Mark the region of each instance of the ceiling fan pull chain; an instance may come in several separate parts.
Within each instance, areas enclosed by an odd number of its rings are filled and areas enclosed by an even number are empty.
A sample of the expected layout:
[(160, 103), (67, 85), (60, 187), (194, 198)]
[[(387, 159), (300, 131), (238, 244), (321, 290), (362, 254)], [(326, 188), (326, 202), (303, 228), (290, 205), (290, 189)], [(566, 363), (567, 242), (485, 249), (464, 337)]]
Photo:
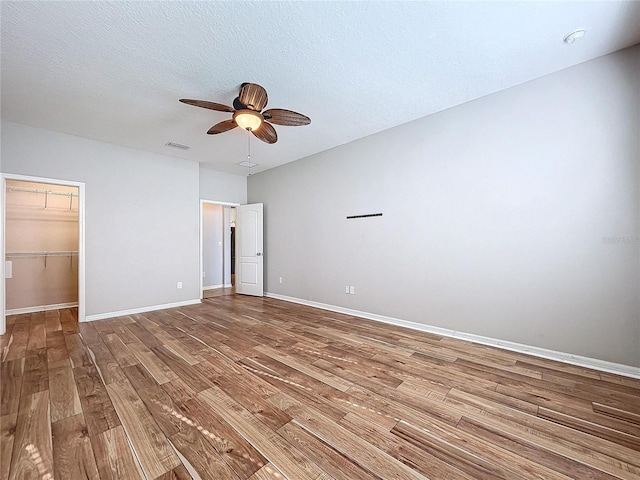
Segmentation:
[(251, 176), (251, 135), (250, 130), (247, 135), (248, 141), (248, 150), (247, 163), (247, 167), (248, 173), (247, 171), (247, 176)]

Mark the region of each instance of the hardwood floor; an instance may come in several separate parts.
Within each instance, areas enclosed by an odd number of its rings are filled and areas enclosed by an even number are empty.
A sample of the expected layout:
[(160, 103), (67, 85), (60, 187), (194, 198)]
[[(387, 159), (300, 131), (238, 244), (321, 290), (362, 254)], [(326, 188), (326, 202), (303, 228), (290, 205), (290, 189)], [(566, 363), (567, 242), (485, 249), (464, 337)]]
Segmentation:
[(228, 287), (213, 289), (208, 289), (204, 290), (202, 295), (203, 299), (216, 297), (235, 294), (235, 287)]
[(1, 337), (0, 479), (254, 479), (570, 479), (640, 479), (640, 380), (628, 378), (275, 300), (231, 295), (207, 299), (200, 305), (77, 324), (74, 309), (9, 317), (7, 334)]

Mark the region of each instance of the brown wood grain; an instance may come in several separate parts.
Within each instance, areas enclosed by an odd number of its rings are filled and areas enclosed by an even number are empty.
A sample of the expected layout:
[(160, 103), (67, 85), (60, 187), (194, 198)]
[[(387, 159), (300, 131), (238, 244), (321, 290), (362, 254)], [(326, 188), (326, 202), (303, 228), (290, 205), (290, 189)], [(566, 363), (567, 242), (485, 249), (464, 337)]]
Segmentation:
[(179, 460), (167, 440), (146, 408), (139, 396), (128, 381), (110, 383), (106, 388), (121, 421), (127, 435), (131, 442), (133, 450), (147, 478), (155, 478), (169, 471), (180, 464)]
[(640, 480), (640, 380), (386, 324), (266, 298), (245, 297), (222, 292), (200, 304), (79, 324), (76, 308), (7, 317), (7, 335), (0, 337), (3, 358), (0, 364), (0, 478), (185, 479), (189, 478), (354, 480), (394, 478), (548, 480)]
[(189, 364), (170, 350), (161, 345), (152, 349), (153, 353), (163, 362), (169, 367), (174, 374), (192, 388), (194, 391), (199, 392), (212, 386), (212, 383), (203, 375), (196, 370)]
[(32, 351), (30, 356), (25, 357), (24, 372), (22, 382), (21, 397), (28, 398), (28, 396), (34, 393), (49, 390), (48, 364), (47, 360), (46, 349), (43, 348), (36, 351)]
[(563, 425), (582, 432), (588, 433), (634, 450), (640, 451), (640, 437), (590, 421), (574, 416), (551, 410), (544, 407), (540, 407), (538, 415), (542, 418), (549, 420), (555, 423)]
[(158, 384), (162, 384), (178, 378), (178, 375), (159, 359), (157, 355), (144, 344), (135, 342), (128, 345), (129, 350), (133, 353), (140, 363), (144, 366), (157, 382)]
[(17, 419), (9, 476), (9, 480), (29, 478), (39, 479), (53, 476), (53, 460), (51, 426), (49, 411), (49, 392), (45, 390), (25, 396)]
[(78, 316), (78, 308), (67, 308), (60, 310), (60, 320), (63, 332), (66, 335), (79, 333), (79, 326), (77, 318)]
[(103, 340), (120, 366), (124, 368), (139, 363), (138, 359), (133, 354), (117, 334), (104, 335)]
[(135, 459), (129, 442), (122, 426), (118, 426), (110, 430), (105, 431), (93, 437), (92, 442), (97, 466), (102, 480), (139, 479), (145, 479), (144, 475)]
[[(126, 327), (130, 332), (149, 348), (152, 348), (160, 344), (160, 341), (152, 334), (144, 328), (138, 323), (133, 323), (131, 324), (127, 324)], [(139, 318), (136, 314), (131, 318)]]
[(296, 423), (290, 422), (279, 428), (277, 432), (300, 450), (306, 452), (314, 463), (321, 465), (324, 471), (336, 478), (345, 477), (351, 480), (370, 480), (379, 478), (379, 477), (361, 467), (347, 456), (341, 453), (319, 438), (310, 433)]
[(29, 333), (29, 314), (28, 314), (16, 320), (11, 330), (7, 332), (8, 333), (2, 337), (7, 337), (6, 344), (3, 348), (2, 358), (2, 362), (23, 358), (25, 357)]
[(51, 332), (47, 332), (46, 344), (47, 354), (47, 359), (50, 365), (55, 364), (58, 362), (69, 358), (69, 354), (66, 346), (65, 337), (62, 330), (55, 330)]
[(56, 440), (53, 446), (54, 472), (55, 478), (75, 480), (88, 479), (100, 479), (88, 431), (82, 413), (73, 416), (67, 417), (52, 424), (52, 435)]
[(93, 362), (80, 334), (65, 334), (65, 340), (73, 368), (89, 366), (93, 365)]
[(62, 328), (60, 319), (61, 317), (60, 310), (52, 310), (44, 312), (47, 337), (52, 333), (58, 331), (62, 332)]
[[(169, 438), (169, 440), (177, 452), (183, 464), (188, 465), (187, 470), (196, 472), (199, 477), (204, 480), (215, 480), (222, 479), (237, 480), (240, 478), (235, 473), (217, 452), (207, 436), (192, 427), (180, 431)], [(208, 452), (204, 456), (202, 452)]]
[(49, 369), (50, 400), (51, 408), (51, 422), (53, 423), (66, 418), (83, 413), (72, 369), (67, 367)]
[(615, 477), (554, 452), (554, 451), (541, 448), (528, 443), (519, 441), (518, 437), (513, 437), (498, 430), (488, 427), (486, 427), (479, 423), (469, 421), (467, 418), (463, 418), (459, 424), (458, 428), (473, 435), (478, 438), (482, 438), (493, 444), (501, 447), (507, 450), (518, 452), (518, 455), (531, 460), (548, 467), (571, 478), (579, 479), (610, 480)]
[(240, 434), (221, 418), (216, 415), (201, 401), (197, 399), (193, 399), (181, 406), (180, 411), (187, 420), (193, 422), (195, 428), (208, 438), (217, 452), (236, 473), (240, 478), (247, 478), (266, 464), (265, 458), (244, 438)]
[(166, 473), (157, 478), (156, 480), (192, 480), (192, 476), (184, 465), (179, 465), (181, 466), (176, 467), (169, 472)]
[(161, 387), (167, 394), (169, 394), (175, 403), (182, 404), (195, 397), (196, 393), (192, 388), (179, 378), (176, 378), (175, 380), (162, 384)]
[(18, 412), (18, 408), (20, 401), (22, 381), (25, 361), (21, 358), (4, 362), (0, 365), (0, 416), (4, 416), (10, 414)]
[(102, 340), (94, 324), (96, 322), (85, 322), (79, 324), (79, 331), (83, 341), (87, 345), (92, 345), (98, 343), (102, 343)]
[(388, 478), (392, 476), (398, 479), (425, 479), (423, 475), (400, 462), (388, 454), (376, 448), (355, 434), (306, 406), (298, 406), (294, 411), (288, 410), (294, 416), (295, 422), (310, 433), (320, 438), (331, 439), (330, 444), (333, 448), (352, 459), (360, 465), (382, 478)]
[(405, 464), (429, 477), (468, 480), (473, 478), (468, 474), (428, 452), (423, 450), (393, 434), (390, 430), (375, 423), (355, 413), (349, 413), (339, 421), (340, 425), (361, 437), (373, 445)]
[(295, 452), (294, 447), (272, 431), (269, 427), (256, 419), (245, 409), (217, 388), (210, 388), (197, 395), (205, 404), (234, 428), (246, 439), (278, 470), (288, 478), (307, 479), (315, 479), (320, 472), (318, 468), (307, 460), (300, 454)]
[(126, 378), (120, 365), (113, 356), (111, 352), (101, 340), (100, 341), (86, 347), (99, 374), (105, 384), (108, 384), (117, 381), (123, 380)]
[(248, 480), (272, 480), (276, 479), (279, 480), (285, 477), (278, 471), (274, 465), (269, 463), (263, 467), (258, 471), (253, 474)]
[(17, 413), (13, 413), (4, 416), (0, 416), (0, 478), (5, 479), (9, 478), (9, 472), (17, 422)]
[[(518, 434), (530, 438), (533, 442), (549, 445), (555, 441), (557, 451), (566, 450), (566, 455), (590, 465), (592, 460), (599, 465), (606, 471), (615, 471), (621, 468), (619, 461), (628, 462), (636, 466), (640, 465), (640, 452), (620, 444), (616, 444), (598, 436), (589, 435), (577, 429), (569, 429), (565, 426), (534, 416), (525, 415), (520, 412), (503, 408), (489, 401), (473, 398), (466, 394), (452, 392), (457, 400), (452, 395), (449, 403), (456, 409), (462, 412), (468, 417)], [(571, 431), (571, 441), (567, 443), (565, 439), (569, 431)], [(632, 471), (640, 470), (634, 467), (630, 467)]]
[(45, 323), (44, 312), (39, 312), (39, 314), (33, 314), (31, 319), (30, 328), (27, 347), (27, 351), (39, 350), (46, 347), (46, 327)]
[(640, 414), (639, 414), (615, 407), (597, 402), (592, 402), (593, 410), (598, 413), (620, 419), (627, 422), (640, 426)]
[(73, 369), (73, 372), (84, 416), (90, 435), (93, 436), (111, 429), (121, 424), (120, 420), (107, 393), (106, 387), (94, 365), (86, 367), (80, 367)]

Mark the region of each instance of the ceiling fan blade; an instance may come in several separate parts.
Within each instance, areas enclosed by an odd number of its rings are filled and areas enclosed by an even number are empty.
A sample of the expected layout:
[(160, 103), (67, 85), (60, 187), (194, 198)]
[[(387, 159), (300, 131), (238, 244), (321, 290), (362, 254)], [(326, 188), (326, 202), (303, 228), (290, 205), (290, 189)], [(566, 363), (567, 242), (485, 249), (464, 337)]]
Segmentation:
[(218, 123), (211, 127), (207, 132), (207, 134), (217, 134), (222, 133), (237, 127), (237, 123), (233, 119), (229, 119)]
[(250, 83), (246, 83), (242, 85), (239, 94), (239, 101), (248, 109), (256, 111), (261, 111), (267, 104), (268, 98), (266, 90), (261, 85)]
[(235, 111), (232, 107), (218, 103), (200, 100), (183, 99), (178, 100), (183, 103), (195, 106), (209, 109), (218, 111), (227, 112), (233, 113)]
[(273, 126), (267, 122), (263, 122), (261, 126), (257, 130), (252, 132), (256, 137), (263, 141), (267, 143), (272, 144), (277, 142), (277, 134)]
[(311, 122), (310, 118), (302, 114), (292, 111), (284, 109), (270, 109), (263, 112), (263, 116), (270, 122), (274, 124), (286, 126), (301, 126), (310, 124)]

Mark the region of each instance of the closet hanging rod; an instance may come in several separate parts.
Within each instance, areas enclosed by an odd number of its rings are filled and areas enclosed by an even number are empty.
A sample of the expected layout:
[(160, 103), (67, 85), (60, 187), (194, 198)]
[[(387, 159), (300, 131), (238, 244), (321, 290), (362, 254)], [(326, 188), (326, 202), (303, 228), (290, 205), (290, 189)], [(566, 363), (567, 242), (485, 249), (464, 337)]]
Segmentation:
[(7, 189), (10, 193), (11, 191), (20, 192), (25, 192), (29, 193), (46, 194), (57, 195), (69, 197), (78, 197), (78, 193), (59, 191), (42, 189), (22, 187), (8, 186)]
[(33, 256), (31, 257), (46, 256), (61, 256), (76, 255), (80, 252), (76, 251), (36, 251), (32, 252), (6, 252), (5, 255), (7, 257), (28, 257)]

